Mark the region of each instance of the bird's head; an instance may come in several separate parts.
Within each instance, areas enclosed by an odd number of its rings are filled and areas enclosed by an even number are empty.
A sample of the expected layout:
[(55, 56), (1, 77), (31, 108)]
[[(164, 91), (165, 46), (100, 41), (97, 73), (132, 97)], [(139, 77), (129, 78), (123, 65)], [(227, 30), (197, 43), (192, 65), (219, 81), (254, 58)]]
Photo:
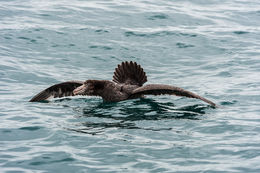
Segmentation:
[(99, 91), (104, 88), (104, 83), (103, 81), (95, 80), (87, 80), (83, 83), (84, 84), (80, 86), (75, 89), (74, 88), (73, 94), (76, 95), (94, 95), (92, 96), (98, 95)]

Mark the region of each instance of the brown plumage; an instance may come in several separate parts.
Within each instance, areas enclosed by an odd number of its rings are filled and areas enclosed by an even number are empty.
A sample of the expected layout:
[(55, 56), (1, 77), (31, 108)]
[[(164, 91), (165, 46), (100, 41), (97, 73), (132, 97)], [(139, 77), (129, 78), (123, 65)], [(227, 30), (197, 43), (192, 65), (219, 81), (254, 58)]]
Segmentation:
[(120, 84), (132, 85), (136, 85), (141, 86), (147, 81), (147, 78), (145, 73), (143, 70), (143, 68), (135, 62), (129, 61), (131, 62), (122, 62), (122, 64), (118, 66), (115, 70), (113, 78), (113, 81)]
[(138, 98), (143, 97), (143, 95), (156, 95), (167, 94), (171, 95), (182, 96), (199, 99), (215, 107), (217, 105), (211, 101), (196, 94), (178, 87), (168, 85), (158, 84), (150, 84), (143, 86), (143, 84), (147, 81), (147, 77), (142, 67), (135, 62), (130, 61), (130, 62), (125, 61), (116, 67), (112, 81), (106, 80), (86, 80), (85, 82), (79, 81), (70, 81), (56, 84), (44, 90), (35, 96), (30, 100), (31, 102), (42, 101), (52, 98), (69, 96), (82, 95), (96, 96), (100, 96), (106, 101), (112, 102), (116, 102), (124, 100)]

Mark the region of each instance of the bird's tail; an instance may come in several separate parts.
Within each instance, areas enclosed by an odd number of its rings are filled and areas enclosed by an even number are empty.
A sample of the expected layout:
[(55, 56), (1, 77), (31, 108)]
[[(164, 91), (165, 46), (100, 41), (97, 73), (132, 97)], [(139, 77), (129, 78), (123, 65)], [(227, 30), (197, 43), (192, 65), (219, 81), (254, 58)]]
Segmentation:
[(135, 62), (129, 61), (131, 62), (125, 61), (127, 62), (123, 62), (116, 68), (115, 69), (114, 75), (113, 77), (113, 81), (117, 83), (121, 83), (135, 85), (141, 86), (147, 81), (147, 77), (142, 67)]

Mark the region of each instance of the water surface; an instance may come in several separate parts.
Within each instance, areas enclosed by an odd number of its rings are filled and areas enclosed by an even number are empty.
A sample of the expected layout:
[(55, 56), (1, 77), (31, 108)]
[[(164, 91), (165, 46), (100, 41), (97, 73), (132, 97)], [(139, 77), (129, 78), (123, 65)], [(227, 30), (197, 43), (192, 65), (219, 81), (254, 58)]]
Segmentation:
[[(260, 41), (260, 3), (256, 0), (224, 0), (216, 1), (188, 0), (174, 1), (166, 0), (158, 1), (154, 0), (146, 1), (140, 0), (128, 1), (122, 0), (106, 1), (98, 0), (84, 1), (80, 0), (38, 1), (9, 0), (0, 2), (0, 164), (1, 172), (260, 172), (260, 103)], [(215, 109), (200, 100), (169, 96), (152, 96), (142, 99), (130, 100), (117, 103), (105, 103), (98, 97), (83, 98), (81, 97), (52, 100), (47, 103), (31, 103), (27, 101), (35, 94), (53, 84), (73, 79), (81, 80), (92, 79), (111, 79), (116, 65), (127, 60), (136, 61), (142, 65), (148, 76), (148, 83), (159, 83), (175, 85), (192, 91), (217, 103), (221, 108)]]

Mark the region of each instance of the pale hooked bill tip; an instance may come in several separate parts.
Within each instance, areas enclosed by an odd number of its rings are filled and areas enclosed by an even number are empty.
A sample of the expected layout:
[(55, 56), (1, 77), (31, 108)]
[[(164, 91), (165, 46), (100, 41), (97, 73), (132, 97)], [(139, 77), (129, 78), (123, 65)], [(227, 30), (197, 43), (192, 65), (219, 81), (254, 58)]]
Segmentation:
[(85, 92), (85, 88), (86, 88), (84, 84), (81, 86), (80, 86), (73, 90), (73, 94), (76, 95), (83, 94)]

